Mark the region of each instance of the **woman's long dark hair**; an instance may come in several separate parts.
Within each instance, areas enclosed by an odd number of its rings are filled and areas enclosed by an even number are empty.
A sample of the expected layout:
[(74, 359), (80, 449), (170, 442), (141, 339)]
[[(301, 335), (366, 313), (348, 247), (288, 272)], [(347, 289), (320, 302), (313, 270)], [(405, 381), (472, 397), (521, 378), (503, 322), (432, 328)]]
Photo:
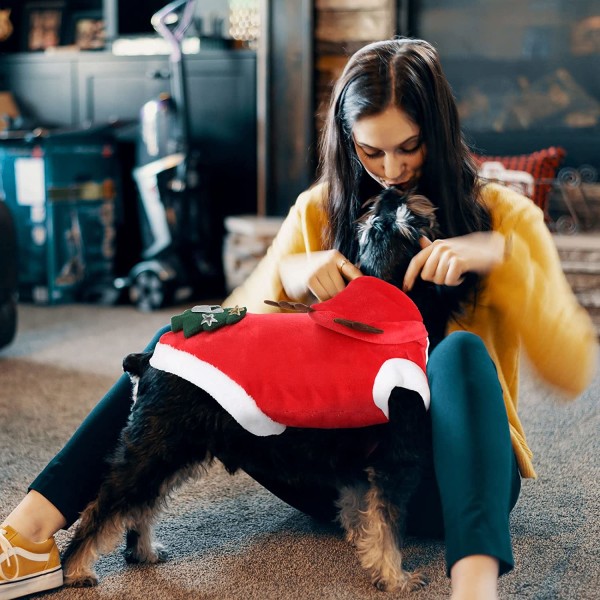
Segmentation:
[(420, 128), (421, 142), (425, 145), (426, 153), (416, 192), (427, 196), (438, 208), (436, 213), (442, 237), (451, 237), (490, 229), (490, 215), (478, 199), (479, 192), (475, 165), (461, 132), (456, 104), (449, 84), (442, 70), (437, 52), (433, 46), (421, 39), (397, 38), (365, 46), (351, 57), (335, 86), (321, 142), (320, 181), (325, 182), (328, 190), (327, 209), (329, 221), (327, 245), (337, 249), (352, 261), (356, 261), (358, 250), (355, 231), (355, 224), (365, 200), (382, 189), (365, 171), (356, 153), (352, 138), (352, 128), (358, 119), (379, 114), (393, 105), (405, 112)]

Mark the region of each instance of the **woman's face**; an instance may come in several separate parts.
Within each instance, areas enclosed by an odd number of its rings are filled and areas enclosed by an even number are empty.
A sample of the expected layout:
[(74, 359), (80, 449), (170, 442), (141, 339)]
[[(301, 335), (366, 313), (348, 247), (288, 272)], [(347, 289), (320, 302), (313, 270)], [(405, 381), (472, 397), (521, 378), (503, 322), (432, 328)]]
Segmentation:
[(426, 150), (420, 138), (420, 128), (409, 118), (406, 113), (395, 107), (389, 107), (383, 112), (373, 116), (364, 117), (356, 121), (352, 130), (353, 140), (358, 157), (367, 172), (384, 187), (396, 187), (405, 190), (414, 186), (420, 176)]

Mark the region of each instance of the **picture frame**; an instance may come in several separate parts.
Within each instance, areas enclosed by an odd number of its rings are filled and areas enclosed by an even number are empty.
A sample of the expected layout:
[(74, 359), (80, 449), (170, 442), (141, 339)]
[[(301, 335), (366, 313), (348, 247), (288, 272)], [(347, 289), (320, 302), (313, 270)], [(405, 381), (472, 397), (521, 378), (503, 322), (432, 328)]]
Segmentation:
[(75, 46), (80, 50), (101, 50), (105, 48), (107, 42), (106, 23), (103, 17), (101, 10), (88, 10), (84, 11), (76, 11), (71, 13), (70, 18), (69, 38), (67, 42)]
[(54, 1), (39, 1), (26, 3), (23, 12), (23, 50), (30, 52), (38, 52), (47, 50), (59, 46), (62, 42), (62, 33), (64, 24), (65, 12), (65, 3), (62, 1)]

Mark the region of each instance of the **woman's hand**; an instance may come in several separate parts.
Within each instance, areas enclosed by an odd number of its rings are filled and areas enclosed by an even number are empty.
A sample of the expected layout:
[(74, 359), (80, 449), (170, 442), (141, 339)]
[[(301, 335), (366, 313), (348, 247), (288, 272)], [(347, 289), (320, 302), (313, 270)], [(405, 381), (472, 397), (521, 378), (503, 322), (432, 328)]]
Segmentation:
[(418, 276), (425, 280), (439, 285), (456, 286), (462, 282), (466, 273), (473, 272), (482, 275), (489, 273), (494, 267), (503, 261), (505, 252), (505, 239), (503, 235), (497, 232), (477, 232), (453, 238), (437, 240), (432, 242), (423, 236), (420, 240), (420, 244), (423, 249), (411, 260), (404, 278), (404, 291), (411, 290)]
[(336, 250), (314, 252), (309, 254), (298, 254), (285, 257), (280, 263), (279, 272), (283, 287), (288, 297), (293, 300), (304, 300), (309, 291), (320, 301), (328, 300), (344, 289), (347, 282), (362, 276), (361, 271)]

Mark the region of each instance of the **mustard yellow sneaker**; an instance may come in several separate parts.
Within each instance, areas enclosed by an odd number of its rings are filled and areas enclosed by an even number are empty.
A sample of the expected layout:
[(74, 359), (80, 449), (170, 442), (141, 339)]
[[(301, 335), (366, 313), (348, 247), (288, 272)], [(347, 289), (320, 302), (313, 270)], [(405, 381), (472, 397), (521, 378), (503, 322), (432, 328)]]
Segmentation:
[(0, 600), (9, 600), (30, 594), (60, 587), (63, 583), (63, 574), (58, 550), (53, 537), (39, 543), (27, 540), (8, 525), (1, 525), (0, 530)]

